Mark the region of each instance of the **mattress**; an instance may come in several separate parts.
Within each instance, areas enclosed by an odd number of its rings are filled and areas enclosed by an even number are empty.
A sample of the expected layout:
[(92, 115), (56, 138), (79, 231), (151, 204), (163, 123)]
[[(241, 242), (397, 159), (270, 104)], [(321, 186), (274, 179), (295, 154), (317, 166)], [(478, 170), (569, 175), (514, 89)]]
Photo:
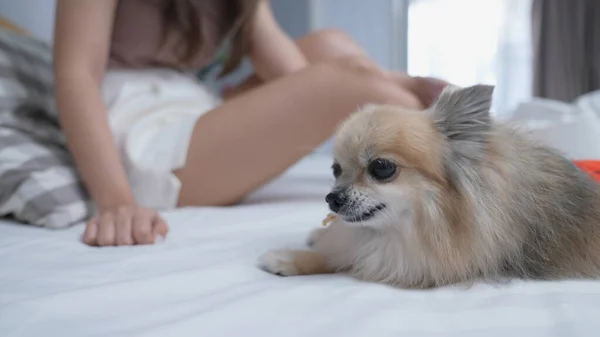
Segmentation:
[(287, 247), (302, 247), (308, 231), (318, 225), (328, 210), (323, 199), (332, 181), (329, 168), (331, 162), (328, 157), (316, 154), (306, 158), (283, 175), (249, 197), (242, 205), (231, 208), (187, 208), (164, 214), (172, 227), (168, 240), (153, 246), (90, 248), (79, 242), (83, 225), (61, 231), (52, 231), (17, 225), (5, 222), (0, 223), (0, 337), (58, 336), (62, 337), (109, 336), (145, 337), (156, 336), (309, 336), (313, 337), (396, 336), (475, 336), (597, 336), (600, 329), (600, 282), (588, 281), (541, 282), (513, 282), (501, 285), (476, 284), (471, 287), (457, 286), (424, 291), (398, 289), (383, 285), (360, 282), (343, 275), (327, 275), (284, 278), (267, 274), (256, 267), (256, 258), (267, 249)]

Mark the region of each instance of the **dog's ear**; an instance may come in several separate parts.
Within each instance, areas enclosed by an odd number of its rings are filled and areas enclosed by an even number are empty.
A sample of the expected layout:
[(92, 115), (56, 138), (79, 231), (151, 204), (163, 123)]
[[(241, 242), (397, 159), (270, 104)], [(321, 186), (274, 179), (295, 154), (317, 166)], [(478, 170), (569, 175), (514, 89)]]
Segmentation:
[(490, 113), (492, 102), (494, 87), (489, 85), (477, 85), (463, 88), (454, 86), (447, 86), (429, 110), (436, 125), (447, 138), (450, 148), (444, 161), (444, 165), (448, 174), (448, 178), (451, 183), (460, 185), (459, 181), (465, 177), (473, 174), (473, 164), (478, 163), (482, 158), (489, 140), (489, 134), (492, 124)]
[(449, 141), (462, 141), (485, 142), (491, 125), (490, 109), (492, 104), (494, 86), (488, 85), (476, 85), (463, 88), (455, 86), (447, 86), (442, 92), (437, 100), (430, 109), (433, 115), (434, 121), (443, 134), (447, 137)]

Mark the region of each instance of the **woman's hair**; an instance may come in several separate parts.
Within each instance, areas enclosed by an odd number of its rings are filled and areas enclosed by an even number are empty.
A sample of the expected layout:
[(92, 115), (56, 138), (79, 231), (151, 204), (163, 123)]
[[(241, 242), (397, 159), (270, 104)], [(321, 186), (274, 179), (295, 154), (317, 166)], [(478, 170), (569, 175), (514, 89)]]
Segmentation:
[(171, 31), (176, 31), (181, 37), (182, 48), (177, 50), (179, 61), (185, 63), (193, 59), (203, 46), (204, 34), (200, 20), (214, 20), (220, 40), (233, 29), (237, 30), (231, 37), (231, 51), (228, 59), (222, 69), (220, 76), (224, 76), (236, 69), (250, 49), (249, 43), (253, 19), (258, 2), (263, 0), (166, 0), (163, 17), (166, 29), (164, 40)]

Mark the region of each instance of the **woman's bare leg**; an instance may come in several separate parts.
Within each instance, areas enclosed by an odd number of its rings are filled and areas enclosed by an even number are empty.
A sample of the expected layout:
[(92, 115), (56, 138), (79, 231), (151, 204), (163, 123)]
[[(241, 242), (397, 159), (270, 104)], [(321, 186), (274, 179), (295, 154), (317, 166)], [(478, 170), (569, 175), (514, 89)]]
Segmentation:
[(196, 124), (188, 152), (186, 167), (175, 172), (182, 183), (179, 204), (183, 206), (216, 205), (228, 205), (236, 202), (258, 187), (280, 174), (332, 135), (337, 125), (358, 107), (366, 103), (389, 103), (417, 109), (422, 108), (419, 99), (399, 86), (388, 76), (370, 62), (361, 58), (348, 58), (312, 66), (291, 75), (265, 84), (229, 100), (222, 105), (202, 116)]
[[(347, 34), (342, 31), (331, 29), (325, 29), (306, 35), (295, 42), (311, 64), (330, 61), (340, 58), (355, 56), (369, 57), (366, 51), (352, 38)], [(427, 77), (416, 77), (410, 76), (404, 72), (387, 71), (389, 76), (399, 85), (413, 92), (422, 102), (425, 106), (429, 106), (436, 97), (440, 94), (442, 90), (448, 83), (439, 79)]]
[[(332, 61), (339, 58), (358, 56), (368, 58), (368, 54), (357, 42), (344, 32), (333, 29), (324, 29), (309, 34), (295, 41), (296, 43), (307, 59), (310, 64)], [(412, 77), (402, 72), (389, 72), (389, 74), (400, 86), (404, 87), (414, 93), (422, 102), (425, 106), (429, 106), (438, 95), (447, 83), (434, 78)], [(225, 99), (229, 99), (249, 90), (254, 89), (263, 84), (261, 80), (253, 74), (240, 84), (240, 85), (229, 90), (224, 95)]]
[[(332, 29), (326, 29), (311, 33), (296, 40), (296, 44), (305, 56), (309, 64), (314, 64), (333, 60), (337, 58), (356, 56), (361, 56), (368, 57), (363, 48), (358, 45), (353, 39), (346, 34), (340, 31)], [(237, 86), (227, 91), (223, 96), (228, 99), (248, 90), (256, 88), (264, 83), (257, 76), (253, 74)]]

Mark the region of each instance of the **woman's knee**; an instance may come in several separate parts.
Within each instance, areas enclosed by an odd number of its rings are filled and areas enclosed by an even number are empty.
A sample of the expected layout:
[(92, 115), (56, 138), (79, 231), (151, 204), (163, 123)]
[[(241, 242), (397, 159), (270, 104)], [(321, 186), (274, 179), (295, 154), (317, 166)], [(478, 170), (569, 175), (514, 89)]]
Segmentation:
[(312, 66), (320, 70), (315, 70), (315, 74), (321, 78), (328, 78), (327, 82), (332, 86), (343, 88), (348, 88), (354, 91), (353, 95), (357, 98), (362, 97), (371, 102), (390, 104), (397, 104), (404, 107), (414, 109), (422, 109), (423, 107), (418, 98), (410, 90), (399, 83), (386, 71), (369, 58), (360, 56), (352, 56), (335, 59), (318, 65)]
[(316, 45), (342, 42), (343, 43), (355, 43), (351, 37), (348, 34), (341, 30), (332, 28), (323, 29), (312, 32), (304, 36), (296, 41), (300, 44), (312, 44)]
[(356, 56), (366, 56), (365, 50), (346, 33), (337, 29), (323, 29), (309, 34), (297, 40), (297, 44), (311, 63), (321, 62), (345, 57)]
[(388, 73), (384, 70), (372, 60), (363, 56), (349, 56), (345, 57), (342, 57), (325, 62), (324, 65), (331, 68), (335, 71), (339, 72), (346, 76), (350, 76), (364, 80), (376, 80), (389, 81)]

